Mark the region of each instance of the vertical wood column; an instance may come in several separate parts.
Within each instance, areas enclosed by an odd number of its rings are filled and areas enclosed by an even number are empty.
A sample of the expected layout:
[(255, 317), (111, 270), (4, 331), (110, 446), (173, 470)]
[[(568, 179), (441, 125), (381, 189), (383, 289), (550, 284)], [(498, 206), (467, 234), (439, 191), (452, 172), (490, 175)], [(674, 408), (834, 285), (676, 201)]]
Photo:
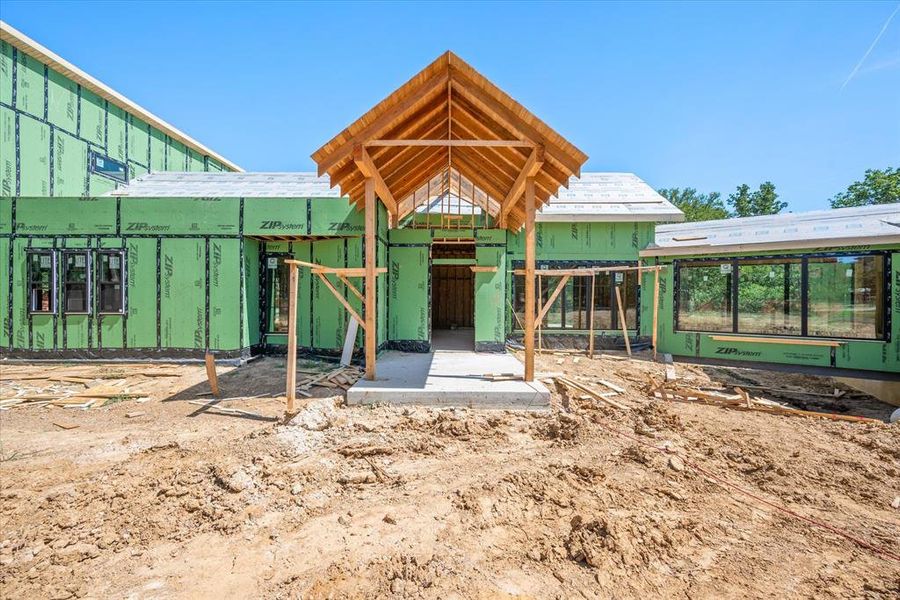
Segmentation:
[(373, 381), (376, 376), (375, 359), (377, 344), (376, 315), (376, 291), (377, 287), (376, 276), (376, 212), (375, 179), (368, 176), (365, 180), (365, 296), (364, 318), (366, 322), (365, 341), (365, 358), (366, 378)]
[(653, 355), (655, 360), (657, 354), (658, 319), (659, 305), (659, 296), (660, 284), (659, 280), (660, 276), (660, 267), (658, 263), (654, 272), (654, 287), (653, 304), (652, 339)]
[(525, 333), (524, 337), (525, 355), (525, 381), (534, 381), (535, 306), (535, 272), (536, 250), (535, 213), (535, 185), (533, 177), (527, 177), (525, 188), (525, 316)]
[(297, 304), (298, 282), (298, 264), (289, 263), (289, 303), (287, 353), (287, 377), (286, 388), (287, 412), (293, 412), (296, 398), (296, 371), (297, 349)]

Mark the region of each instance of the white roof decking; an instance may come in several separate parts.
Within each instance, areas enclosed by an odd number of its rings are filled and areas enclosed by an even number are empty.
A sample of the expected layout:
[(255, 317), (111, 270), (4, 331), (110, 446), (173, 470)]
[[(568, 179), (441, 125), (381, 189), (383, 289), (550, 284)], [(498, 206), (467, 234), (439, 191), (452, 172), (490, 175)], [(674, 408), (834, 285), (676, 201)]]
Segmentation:
[[(625, 173), (584, 173), (580, 179), (571, 178), (568, 190), (564, 190), (536, 215), (537, 222), (568, 222), (677, 221), (683, 219), (683, 213), (634, 175)], [(131, 181), (128, 185), (106, 194), (112, 196), (157, 197), (274, 197), (341, 198), (338, 188), (331, 188), (328, 176), (318, 177), (314, 172), (279, 173), (178, 172), (157, 172), (143, 175)], [(456, 209), (456, 204), (470, 204), (473, 191), (466, 180), (461, 182), (451, 179), (450, 200), (444, 200)], [(476, 190), (476, 213), (485, 202), (495, 202), (480, 190)], [(439, 201), (439, 194), (430, 198), (430, 202)], [(427, 206), (423, 198), (419, 202), (421, 208)], [(433, 189), (440, 190), (439, 183)]]
[(633, 173), (610, 173), (586, 172), (579, 178), (571, 177), (568, 189), (561, 189), (556, 197), (551, 198), (550, 201), (536, 217), (537, 222), (584, 222), (588, 221), (601, 222), (665, 222), (682, 221), (684, 217), (683, 213)]
[(656, 227), (655, 244), (640, 252), (643, 257), (715, 254), (725, 253), (896, 244), (900, 247), (900, 204), (890, 204), (816, 211), (677, 224), (663, 225)]
[(126, 196), (156, 198), (161, 197), (200, 197), (204, 198), (215, 197), (233, 198), (244, 197), (296, 198), (339, 198), (341, 193), (335, 188), (331, 188), (327, 176), (318, 177), (315, 173), (308, 172), (292, 173), (243, 173), (221, 172), (157, 172), (144, 175), (134, 179), (127, 185), (106, 194), (108, 196)]

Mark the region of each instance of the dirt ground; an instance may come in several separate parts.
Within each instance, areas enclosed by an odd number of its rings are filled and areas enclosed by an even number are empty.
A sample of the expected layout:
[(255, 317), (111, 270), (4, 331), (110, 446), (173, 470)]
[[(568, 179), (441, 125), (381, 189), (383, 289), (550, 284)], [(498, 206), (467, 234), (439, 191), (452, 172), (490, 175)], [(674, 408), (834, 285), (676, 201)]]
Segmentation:
[[(300, 401), (301, 412), (283, 424), (284, 359), (264, 358), (239, 368), (219, 369), (225, 405), (254, 414), (226, 414), (191, 403), (209, 390), (202, 365), (167, 365), (180, 376), (153, 378), (148, 402), (125, 398), (94, 409), (19, 406), (0, 412), (0, 592), (4, 598), (442, 598), (900, 598), (900, 548), (900, 432), (900, 424), (843, 422), (751, 412), (653, 399), (646, 392), (648, 373), (662, 378), (663, 365), (644, 360), (630, 361), (551, 354), (538, 357), (538, 372), (564, 372), (588, 382), (601, 378), (627, 390), (614, 398), (630, 411), (555, 392), (552, 412), (523, 412), (344, 406), (332, 388), (312, 388), (317, 397)], [(892, 408), (855, 393), (832, 399), (832, 380), (758, 371), (676, 365), (680, 378), (696, 385), (760, 385), (820, 394), (793, 397), (799, 408), (843, 412), (887, 420)], [(0, 363), (0, 371), (45, 374), (72, 367)], [(92, 365), (98, 375), (136, 366)], [(836, 528), (827, 530), (798, 516)]]

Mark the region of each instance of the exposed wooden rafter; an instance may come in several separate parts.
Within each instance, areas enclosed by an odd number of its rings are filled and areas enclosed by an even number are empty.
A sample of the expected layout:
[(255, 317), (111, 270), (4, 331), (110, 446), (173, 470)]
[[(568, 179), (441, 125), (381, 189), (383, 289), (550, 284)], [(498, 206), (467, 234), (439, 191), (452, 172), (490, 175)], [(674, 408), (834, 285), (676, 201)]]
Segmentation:
[(365, 182), (371, 178), (377, 195), (392, 216), (415, 211), (418, 200), (414, 193), (443, 170), (467, 178), (467, 190), (478, 189), (482, 195), (457, 190), (452, 193), (470, 196), (472, 203), (501, 221), (509, 229), (518, 229), (525, 221), (524, 181), (531, 177), (536, 210), (541, 207), (579, 172), (587, 157), (570, 143), (454, 54), (448, 51), (315, 152), (312, 157), (318, 166), (319, 175), (328, 173), (332, 182), (361, 209), (365, 204)]

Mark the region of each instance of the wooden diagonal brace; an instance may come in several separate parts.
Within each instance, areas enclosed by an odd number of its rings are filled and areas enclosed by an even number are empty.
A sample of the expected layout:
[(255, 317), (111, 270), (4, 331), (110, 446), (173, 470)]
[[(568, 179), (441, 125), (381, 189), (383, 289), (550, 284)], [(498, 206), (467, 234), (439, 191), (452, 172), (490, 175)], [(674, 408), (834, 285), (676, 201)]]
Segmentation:
[(364, 298), (361, 292), (350, 282), (348, 278), (341, 274), (337, 272), (337, 276), (347, 287), (360, 301), (364, 302)]
[(352, 317), (356, 319), (365, 332), (367, 331), (366, 324), (364, 320), (359, 315), (344, 297), (342, 296), (328, 279), (324, 273), (317, 273), (317, 274), (325, 285), (351, 315)]
[(399, 209), (398, 204), (371, 158), (365, 148), (361, 146), (356, 146), (353, 151), (353, 159), (357, 167), (365, 178), (373, 178), (375, 185), (375, 190), (377, 195), (385, 205), (390, 215), (397, 215)]
[(570, 278), (570, 275), (563, 275), (557, 286), (554, 290), (546, 303), (544, 303), (543, 307), (536, 319), (536, 325), (540, 325), (543, 321), (544, 318), (549, 311), (552, 305)]
[(536, 146), (531, 153), (509, 192), (502, 202), (500, 213), (500, 220), (505, 222), (506, 217), (516, 202), (524, 193), (526, 181), (529, 177), (534, 177), (543, 165), (544, 157), (544, 151), (543, 146)]

